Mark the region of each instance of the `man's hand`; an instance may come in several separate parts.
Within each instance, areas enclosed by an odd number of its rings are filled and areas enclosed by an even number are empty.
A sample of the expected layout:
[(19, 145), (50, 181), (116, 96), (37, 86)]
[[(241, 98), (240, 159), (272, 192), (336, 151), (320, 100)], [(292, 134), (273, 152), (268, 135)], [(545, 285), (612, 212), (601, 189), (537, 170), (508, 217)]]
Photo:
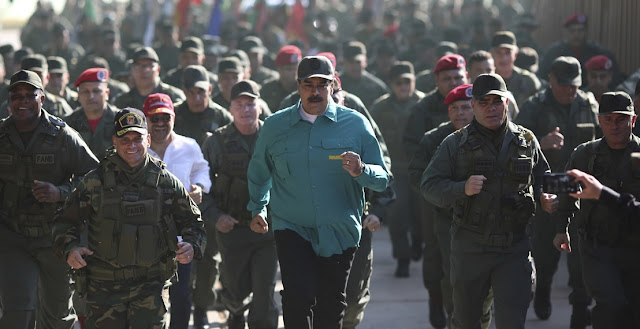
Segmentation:
[(561, 149), (564, 145), (564, 136), (560, 132), (560, 127), (555, 127), (554, 131), (551, 132), (544, 136), (540, 141), (540, 146), (542, 150), (553, 149)]
[(198, 205), (202, 203), (202, 196), (203, 190), (202, 192), (202, 187), (196, 184), (192, 184), (190, 187), (191, 191), (189, 192), (189, 196), (193, 199), (196, 204)]
[(51, 183), (47, 182), (42, 182), (34, 179), (34, 187), (32, 188), (32, 192), (37, 201), (45, 203), (55, 203), (61, 201), (61, 193), (57, 186), (56, 186)]
[(557, 233), (553, 240), (553, 244), (558, 251), (562, 251), (571, 252), (570, 237), (568, 233)]
[(364, 170), (364, 167), (359, 154), (355, 153), (351, 151), (348, 151), (341, 154), (340, 157), (342, 157), (342, 165), (345, 170), (349, 172), (352, 177), (357, 177), (361, 175)]
[(568, 174), (574, 177), (576, 181), (582, 183), (583, 187), (582, 191), (575, 193), (569, 193), (570, 196), (575, 198), (590, 199), (599, 199), (603, 188), (603, 185), (593, 176), (576, 169), (574, 169), (567, 171), (567, 175)]
[(191, 262), (193, 258), (194, 252), (193, 246), (190, 243), (186, 242), (178, 242), (178, 248), (179, 248), (176, 252), (176, 258), (179, 263), (183, 264), (187, 264)]
[(379, 217), (374, 214), (369, 214), (365, 219), (363, 222), (363, 228), (367, 228), (368, 229), (372, 232), (374, 232), (379, 229), (381, 225)]
[(268, 232), (269, 228), (268, 224), (263, 214), (257, 214), (252, 220), (250, 226), (251, 230), (257, 233), (259, 233), (263, 234)]
[(471, 196), (477, 194), (482, 190), (483, 182), (487, 180), (486, 176), (480, 175), (473, 175), (469, 177), (465, 183), (464, 189), (467, 196)]
[(541, 205), (543, 210), (548, 213), (552, 213), (556, 211), (559, 205), (559, 202), (557, 198), (557, 195), (554, 194), (542, 193), (540, 197), (540, 199)]
[(75, 269), (79, 269), (85, 267), (87, 264), (82, 255), (93, 255), (93, 251), (92, 251), (87, 248), (83, 247), (74, 247), (69, 253), (67, 258), (67, 262), (71, 267)]
[(222, 214), (218, 219), (216, 223), (216, 227), (219, 231), (223, 233), (227, 233), (234, 229), (234, 225), (235, 225), (239, 223), (236, 219), (226, 214)]

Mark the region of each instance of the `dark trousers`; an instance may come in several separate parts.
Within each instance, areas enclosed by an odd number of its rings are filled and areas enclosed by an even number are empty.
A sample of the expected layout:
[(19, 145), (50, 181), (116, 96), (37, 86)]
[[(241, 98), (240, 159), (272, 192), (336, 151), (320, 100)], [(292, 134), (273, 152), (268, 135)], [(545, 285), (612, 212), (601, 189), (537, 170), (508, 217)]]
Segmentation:
[(582, 256), (585, 283), (596, 302), (595, 306), (592, 310), (592, 321), (594, 329), (609, 328), (640, 328), (640, 252), (638, 247), (612, 247), (602, 244), (597, 244), (590, 240), (581, 240), (580, 252)]
[[(550, 290), (554, 274), (556, 273), (560, 257), (560, 253), (553, 245), (553, 239), (556, 235), (555, 224), (552, 217), (548, 213), (538, 210), (535, 216), (532, 220), (532, 225), (534, 233), (532, 254), (536, 265), (537, 285), (536, 290), (546, 289)], [(569, 286), (573, 289), (569, 296), (569, 302), (573, 305), (590, 305), (591, 299), (584, 284), (580, 253), (574, 251), (567, 254), (567, 263), (569, 275)], [(571, 237), (578, 237), (577, 232), (576, 225), (570, 225), (569, 232)], [(572, 246), (573, 250), (578, 250), (578, 239), (572, 239)]]
[(304, 239), (294, 231), (289, 229), (274, 231), (280, 265), (283, 288), (281, 292), (282, 298), (283, 319), (287, 329), (340, 329), (342, 325), (346, 303), (346, 297), (345, 290), (353, 258), (356, 248), (345, 249), (342, 254), (336, 254), (329, 257), (319, 257), (314, 251), (310, 242)]
[(372, 272), (372, 262), (373, 258), (372, 241), (372, 232), (365, 228), (362, 231), (362, 235), (360, 245), (355, 254), (347, 284), (346, 293), (347, 306), (345, 310), (345, 314), (343, 324), (343, 328), (354, 328), (362, 322), (365, 308), (370, 300), (370, 280)]
[(191, 313), (191, 308), (192, 302), (190, 285), (191, 279), (190, 277), (192, 265), (190, 262), (189, 264), (178, 264), (177, 277), (177, 281), (172, 284), (169, 289), (169, 297), (171, 305), (170, 310), (171, 317), (170, 324), (170, 329), (187, 329)]

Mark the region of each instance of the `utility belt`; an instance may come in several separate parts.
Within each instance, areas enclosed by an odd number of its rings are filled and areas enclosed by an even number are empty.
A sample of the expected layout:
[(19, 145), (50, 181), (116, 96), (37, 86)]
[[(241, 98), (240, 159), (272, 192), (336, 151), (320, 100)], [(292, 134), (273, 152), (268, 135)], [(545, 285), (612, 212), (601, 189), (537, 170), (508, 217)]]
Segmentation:
[(99, 266), (91, 265), (87, 267), (86, 275), (88, 280), (109, 281), (115, 281), (119, 282), (130, 281), (135, 281), (145, 279), (163, 278), (163, 264), (158, 264), (151, 267), (130, 267), (115, 269), (111, 269)]
[(462, 230), (471, 237), (472, 241), (477, 243), (488, 247), (505, 248), (511, 247), (524, 239), (528, 237), (526, 229), (518, 230), (517, 232), (499, 233), (482, 233), (467, 229), (463, 227), (458, 227), (459, 230)]

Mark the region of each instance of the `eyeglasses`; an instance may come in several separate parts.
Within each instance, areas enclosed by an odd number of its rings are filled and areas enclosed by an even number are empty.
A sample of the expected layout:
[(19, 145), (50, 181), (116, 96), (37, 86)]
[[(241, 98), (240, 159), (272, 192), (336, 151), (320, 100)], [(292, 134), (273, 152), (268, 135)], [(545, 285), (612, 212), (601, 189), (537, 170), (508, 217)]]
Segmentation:
[(170, 122), (172, 117), (170, 114), (156, 114), (158, 115), (154, 115), (148, 120), (153, 123), (157, 123), (161, 121), (166, 122)]

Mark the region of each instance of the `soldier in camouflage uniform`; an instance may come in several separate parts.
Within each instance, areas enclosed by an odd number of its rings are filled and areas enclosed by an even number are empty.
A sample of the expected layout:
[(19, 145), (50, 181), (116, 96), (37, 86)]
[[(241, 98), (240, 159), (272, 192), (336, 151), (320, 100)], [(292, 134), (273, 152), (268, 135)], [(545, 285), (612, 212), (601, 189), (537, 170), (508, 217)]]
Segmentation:
[(540, 82), (534, 74), (528, 71), (515, 66), (514, 63), (518, 52), (518, 48), (514, 34), (509, 31), (500, 31), (495, 33), (492, 39), (492, 46), (491, 53), (494, 60), (496, 73), (502, 76), (507, 84), (508, 89), (513, 95), (516, 101), (520, 104), (524, 103), (530, 96), (534, 95), (541, 86)]
[(47, 58), (47, 62), (50, 76), (46, 89), (53, 94), (60, 97), (66, 101), (73, 110), (80, 105), (78, 102), (78, 93), (67, 86), (70, 78), (66, 60), (63, 57), (51, 56)]
[[(423, 234), (425, 242), (425, 248), (423, 268), (423, 276), (430, 276), (425, 282), (439, 282), (442, 287), (442, 303), (447, 313), (447, 326), (451, 328), (450, 320), (453, 312), (452, 287), (450, 279), (450, 264), (451, 242), (450, 232), (452, 218), (448, 209), (434, 206), (424, 200), (423, 223)], [(473, 113), (471, 105), (471, 98), (472, 84), (464, 84), (453, 89), (447, 96), (444, 102), (448, 107), (449, 121), (425, 133), (419, 144), (419, 148), (411, 160), (409, 167), (409, 180), (419, 191), (422, 175), (442, 141), (450, 134), (462, 128), (471, 122), (473, 118)], [(491, 307), (493, 299), (491, 290), (483, 305), (482, 329), (486, 329), (491, 324)], [(435, 296), (430, 293), (430, 322), (436, 328), (441, 328), (445, 325), (436, 317), (438, 309), (433, 307)], [(436, 254), (428, 251), (433, 249)]]
[(507, 91), (505, 81), (497, 74), (484, 74), (479, 76), (473, 84), (472, 101), (474, 120), (467, 126), (444, 139), (423, 175), (421, 190), (425, 199), (438, 207), (451, 207), (453, 216), (451, 232), (451, 283), (453, 287), (453, 328), (480, 328), (483, 301), (492, 287), (494, 292), (496, 328), (524, 328), (531, 292), (532, 268), (528, 258), (530, 243), (527, 234), (527, 224), (535, 209), (535, 200), (539, 200), (543, 209), (551, 213), (557, 206), (556, 195), (540, 194), (543, 173), (548, 172), (549, 167), (535, 137), (531, 131), (510, 122), (507, 117)]
[(178, 134), (195, 139), (201, 146), (209, 135), (218, 128), (223, 126), (231, 122), (232, 118), (228, 110), (215, 103), (210, 99), (213, 88), (208, 78), (208, 74), (204, 67), (199, 65), (192, 65), (185, 68), (183, 72), (182, 83), (182, 89), (186, 96), (186, 100), (175, 104), (175, 125), (174, 129)]
[(97, 166), (98, 162), (80, 136), (60, 119), (49, 114), (41, 108), (44, 98), (42, 82), (36, 73), (24, 70), (12, 75), (10, 87), (10, 106), (13, 114), (0, 122), (0, 195), (2, 204), (0, 212), (0, 262), (6, 266), (0, 273), (0, 307), (4, 314), (0, 318), (0, 328), (34, 328), (36, 323), (42, 328), (68, 329), (73, 326), (74, 317), (69, 305), (72, 291), (69, 285), (68, 265), (55, 257), (52, 249), (51, 228), (55, 211), (69, 194), (82, 175)]
[(247, 36), (239, 43), (238, 48), (244, 51), (247, 55), (250, 63), (251, 73), (251, 80), (263, 86), (266, 82), (279, 79), (279, 74), (278, 72), (264, 66), (263, 63), (264, 59), (267, 54), (268, 50), (264, 47), (261, 39), (255, 36)]
[[(521, 106), (521, 111), (515, 121), (531, 130), (540, 141), (540, 146), (548, 161), (552, 172), (563, 172), (572, 150), (581, 143), (594, 140), (600, 133), (596, 117), (597, 103), (591, 93), (586, 93), (578, 89), (582, 82), (580, 63), (574, 57), (560, 57), (553, 63), (549, 79), (550, 87), (538, 93)], [(557, 233), (564, 233), (566, 227), (546, 213), (538, 211), (533, 221), (533, 255), (536, 265), (537, 280), (534, 303), (534, 310), (539, 319), (547, 320), (552, 313), (550, 298), (552, 278), (557, 269), (560, 253), (552, 246), (552, 240)], [(584, 286), (578, 252), (568, 254), (569, 284), (572, 288), (569, 300), (573, 307), (571, 324), (573, 328), (584, 328), (588, 323), (588, 306), (592, 301)], [(576, 226), (570, 226), (569, 230), (575, 230)]]
[[(22, 70), (28, 70), (34, 72), (39, 75), (43, 86), (46, 88), (49, 81), (49, 75), (47, 62), (44, 56), (38, 54), (26, 56), (22, 59), (21, 64)], [(44, 94), (45, 98), (42, 106), (48, 113), (54, 116), (63, 117), (72, 113), (73, 109), (67, 104), (65, 100), (60, 97), (54, 95), (45, 89)], [(9, 116), (9, 101), (0, 106), (0, 119)]]
[(340, 74), (343, 89), (358, 96), (367, 107), (371, 107), (375, 100), (389, 92), (387, 85), (382, 81), (370, 73), (365, 70), (367, 66), (367, 55), (365, 46), (359, 42), (350, 42), (345, 47), (343, 51), (343, 62), (344, 70)]
[(411, 115), (406, 125), (403, 138), (405, 150), (411, 157), (418, 148), (418, 144), (424, 133), (436, 127), (442, 123), (448, 121), (448, 114), (447, 106), (443, 104), (445, 98), (451, 90), (460, 85), (467, 83), (468, 75), (465, 65), (465, 61), (463, 57), (456, 54), (443, 56), (439, 59), (434, 69), (434, 75), (437, 88), (429, 92), (417, 103), (411, 109)]
[(92, 68), (83, 72), (73, 84), (78, 90), (80, 106), (70, 115), (64, 118), (67, 123), (78, 132), (91, 149), (98, 159), (102, 159), (106, 154), (107, 149), (111, 147), (112, 143), (111, 137), (113, 136), (113, 120), (118, 109), (112, 105), (108, 103), (108, 99), (110, 91), (108, 87), (109, 74), (108, 70), (101, 68)]
[(162, 82), (160, 78), (160, 69), (158, 56), (152, 48), (148, 47), (141, 47), (136, 50), (132, 57), (133, 62), (130, 69), (135, 85), (130, 91), (119, 96), (113, 103), (116, 107), (121, 108), (128, 107), (141, 108), (147, 96), (154, 93), (163, 93), (169, 95), (174, 102), (185, 100), (185, 94), (179, 89)]
[[(201, 258), (206, 240), (199, 210), (180, 181), (166, 170), (164, 164), (147, 153), (149, 142), (144, 114), (139, 110), (127, 108), (118, 112), (114, 120), (113, 148), (101, 162), (98, 168), (88, 173), (67, 200), (56, 218), (53, 231), (56, 254), (75, 269), (75, 290), (81, 294), (86, 293), (89, 313), (85, 322), (85, 328), (164, 328), (166, 311), (162, 295), (175, 271), (177, 261), (183, 264), (190, 263), (193, 258)], [(79, 241), (80, 232), (85, 229), (89, 232), (88, 245), (84, 246)]]
[(296, 75), (297, 73), (297, 66), (302, 57), (300, 49), (293, 45), (288, 45), (281, 48), (278, 52), (275, 61), (275, 66), (279, 74), (279, 78), (271, 80), (262, 85), (261, 93), (261, 97), (273, 111), (279, 110), (281, 101), (291, 93), (297, 91)]
[[(592, 310), (592, 324), (594, 329), (609, 328), (640, 328), (640, 286), (637, 281), (640, 276), (640, 263), (637, 256), (640, 251), (640, 227), (638, 223), (638, 217), (624, 216), (596, 200), (571, 200), (567, 198), (567, 202), (562, 204), (558, 215), (563, 225), (577, 226), (578, 235), (572, 235), (570, 240), (567, 231), (557, 234), (553, 242), (557, 249), (581, 254), (582, 260), (584, 283), (596, 302)], [(577, 169), (591, 174), (603, 184), (613, 189), (617, 192), (632, 195), (636, 198), (640, 197), (640, 169), (631, 156), (631, 152), (640, 152), (640, 139), (631, 132), (637, 118), (631, 98), (625, 92), (608, 92), (602, 95), (599, 109), (598, 120), (603, 132), (604, 138), (582, 144), (574, 150), (567, 164), (567, 169)]]
[[(402, 134), (409, 118), (411, 108), (425, 95), (415, 89), (415, 74), (412, 63), (407, 62), (397, 62), (391, 67), (389, 83), (393, 92), (384, 95), (374, 102), (371, 112), (374, 121), (380, 124), (380, 128), (389, 149), (393, 163), (394, 189), (397, 194), (397, 200), (391, 207), (387, 216), (393, 249), (393, 255), (397, 260), (396, 277), (408, 277), (410, 259), (412, 255), (410, 236), (415, 248), (421, 248), (421, 227), (419, 213), (417, 209), (417, 197), (414, 201), (415, 193), (410, 193), (407, 172), (408, 163), (410, 159), (405, 151), (402, 142)], [(422, 255), (418, 253), (416, 261)]]
[[(235, 84), (232, 89), (232, 102), (230, 110), (234, 118), (234, 122), (216, 130), (203, 146), (204, 156), (209, 163), (214, 189), (211, 195), (213, 201), (207, 211), (215, 221), (216, 235), (222, 257), (221, 270), (221, 281), (223, 288), (221, 295), (223, 303), (229, 311), (228, 325), (229, 329), (244, 329), (245, 325), (244, 311), (249, 309), (248, 323), (250, 328), (276, 329), (278, 325), (278, 311), (274, 298), (277, 264), (276, 248), (273, 233), (261, 234), (253, 232), (249, 227), (252, 217), (246, 206), (250, 200), (246, 175), (248, 166), (262, 123), (258, 118), (261, 109), (258, 100), (260, 96), (258, 84), (248, 79)], [(252, 298), (247, 298), (252, 292)]]

